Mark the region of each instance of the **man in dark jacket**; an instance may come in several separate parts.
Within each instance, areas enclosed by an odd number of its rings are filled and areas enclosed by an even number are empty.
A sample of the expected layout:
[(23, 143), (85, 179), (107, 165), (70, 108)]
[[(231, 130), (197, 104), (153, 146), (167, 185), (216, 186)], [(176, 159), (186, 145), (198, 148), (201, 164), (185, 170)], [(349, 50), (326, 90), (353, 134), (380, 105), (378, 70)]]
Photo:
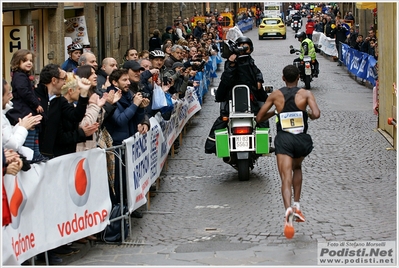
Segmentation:
[[(113, 146), (121, 145), (124, 140), (132, 136), (137, 132), (144, 135), (150, 128), (149, 118), (145, 116), (144, 107), (150, 103), (143, 103), (143, 98), (141, 93), (136, 93), (133, 97), (129, 88), (130, 84), (128, 70), (124, 69), (113, 70), (109, 78), (111, 85), (106, 91), (122, 89), (122, 97), (117, 103), (117, 107), (113, 115), (105, 124), (105, 125), (113, 140)], [(120, 168), (115, 168), (115, 179), (114, 183), (115, 195), (118, 202), (121, 198), (120, 185), (120, 178), (122, 178), (123, 192), (123, 198), (127, 201), (126, 180), (125, 173), (123, 170), (121, 175), (119, 169)], [(120, 161), (117, 156), (115, 159), (115, 166), (118, 167)], [(120, 157), (124, 160), (124, 154)]]
[(122, 144), (122, 141), (132, 136), (138, 131), (142, 134), (144, 134), (150, 129), (149, 119), (144, 117), (144, 107), (142, 94), (136, 94), (133, 97), (129, 89), (130, 84), (128, 70), (124, 69), (119, 69), (112, 72), (109, 78), (111, 85), (107, 90), (108, 93), (112, 89), (116, 91), (121, 88), (122, 92), (122, 97), (117, 103), (117, 108), (112, 116), (106, 124), (107, 129), (113, 139), (113, 145), (118, 145)]
[(110, 82), (108, 80), (109, 75), (115, 70), (118, 69), (118, 65), (116, 60), (112, 57), (108, 57), (103, 59), (101, 68), (98, 69), (97, 74), (97, 89), (102, 92), (103, 92), (110, 86)]
[(332, 30), (336, 27), (330, 15), (327, 15), (327, 22), (325, 26), (325, 35), (330, 38), (334, 38), (334, 33), (333, 35)]
[(41, 154), (50, 158), (57, 154), (54, 150), (55, 141), (57, 136), (61, 136), (62, 128), (62, 117), (67, 118), (71, 121), (80, 122), (83, 118), (85, 114), (88, 101), (88, 89), (81, 89), (79, 98), (76, 108), (72, 107), (65, 98), (61, 96), (61, 89), (65, 82), (67, 77), (66, 72), (61, 69), (58, 65), (52, 64), (48, 64), (41, 70), (39, 84), (35, 92), (44, 110), (42, 122), (40, 125), (41, 128), (39, 136), (39, 146)]
[[(81, 89), (79, 99), (76, 107), (71, 106), (65, 98), (61, 96), (61, 89), (65, 84), (67, 77), (67, 73), (55, 64), (47, 64), (41, 71), (39, 84), (35, 91), (36, 94), (44, 110), (42, 122), (40, 125), (41, 129), (39, 135), (39, 148), (42, 155), (49, 158), (52, 158), (57, 155), (61, 155), (55, 145), (57, 137), (62, 136), (63, 129), (62, 124), (62, 117), (72, 121), (80, 122), (85, 115), (86, 109), (88, 102), (88, 88), (84, 89)], [(67, 245), (62, 246), (48, 251), (48, 255), (50, 262), (60, 262), (63, 260), (53, 254), (71, 254), (77, 250)], [(38, 255), (38, 260), (44, 260), (44, 254), (42, 253)]]
[(193, 34), (196, 39), (197, 37), (197, 40), (201, 39), (203, 32), (202, 22), (201, 21), (197, 21), (197, 24), (195, 28), (194, 29)]
[(184, 48), (182, 46), (178, 45), (173, 45), (171, 49), (171, 54), (164, 62), (164, 66), (170, 70), (175, 62), (182, 62), (183, 58), (183, 52)]
[(341, 25), (341, 21), (337, 21), (336, 26), (331, 32), (332, 35), (335, 35), (335, 42), (336, 48), (338, 52), (338, 66), (342, 66), (341, 55), (342, 55), (340, 42), (341, 43), (345, 43), (347, 36), (347, 29), (343, 26)]

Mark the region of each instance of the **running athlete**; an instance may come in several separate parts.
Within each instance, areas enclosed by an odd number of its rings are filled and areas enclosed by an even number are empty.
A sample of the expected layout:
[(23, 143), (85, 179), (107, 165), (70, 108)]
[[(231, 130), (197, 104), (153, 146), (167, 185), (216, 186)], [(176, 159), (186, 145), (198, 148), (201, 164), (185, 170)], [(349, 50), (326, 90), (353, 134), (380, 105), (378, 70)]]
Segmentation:
[[(312, 120), (320, 118), (320, 112), (314, 96), (310, 91), (298, 87), (299, 73), (299, 69), (293, 65), (288, 65), (283, 70), (283, 80), (287, 86), (272, 92), (256, 116), (257, 123), (267, 120), (275, 113), (277, 116), (276, 122), (277, 132), (274, 142), (278, 168), (282, 183), (281, 189), (285, 210), (284, 234), (289, 239), (293, 238), (295, 231), (293, 225), (294, 218), (298, 222), (304, 222), (305, 220), (300, 208), (300, 198), (302, 182), (302, 174), (301, 165), (303, 160), (313, 150), (313, 142), (311, 137), (307, 132), (308, 126), (307, 121), (309, 117)], [(294, 202), (291, 206), (292, 192), (292, 186), (294, 193)], [(268, 110), (274, 105), (275, 107), (274, 113)], [(310, 109), (307, 110), (308, 105)]]

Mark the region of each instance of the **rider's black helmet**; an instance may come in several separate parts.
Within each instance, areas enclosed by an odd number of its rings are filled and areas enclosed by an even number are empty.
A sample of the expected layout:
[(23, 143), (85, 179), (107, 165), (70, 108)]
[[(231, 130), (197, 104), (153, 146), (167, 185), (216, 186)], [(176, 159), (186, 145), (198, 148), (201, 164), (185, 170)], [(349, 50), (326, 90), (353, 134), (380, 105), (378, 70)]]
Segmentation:
[(237, 38), (235, 42), (239, 45), (240, 44), (246, 43), (250, 45), (250, 53), (252, 53), (254, 48), (253, 45), (253, 43), (251, 39), (245, 36), (244, 36)]
[(301, 39), (304, 40), (307, 36), (305, 32), (300, 32), (296, 34), (295, 33), (295, 38)]

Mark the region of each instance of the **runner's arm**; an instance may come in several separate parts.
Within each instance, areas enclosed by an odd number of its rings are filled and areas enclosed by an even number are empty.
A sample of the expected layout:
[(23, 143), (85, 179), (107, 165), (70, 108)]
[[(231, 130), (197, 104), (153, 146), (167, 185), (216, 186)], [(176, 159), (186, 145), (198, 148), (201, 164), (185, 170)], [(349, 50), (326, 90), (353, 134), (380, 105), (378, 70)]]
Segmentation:
[(307, 98), (307, 102), (310, 109), (310, 112), (308, 112), (309, 118), (313, 120), (318, 119), (320, 116), (320, 111), (315, 99), (314, 95), (309, 91), (307, 91), (308, 94)]

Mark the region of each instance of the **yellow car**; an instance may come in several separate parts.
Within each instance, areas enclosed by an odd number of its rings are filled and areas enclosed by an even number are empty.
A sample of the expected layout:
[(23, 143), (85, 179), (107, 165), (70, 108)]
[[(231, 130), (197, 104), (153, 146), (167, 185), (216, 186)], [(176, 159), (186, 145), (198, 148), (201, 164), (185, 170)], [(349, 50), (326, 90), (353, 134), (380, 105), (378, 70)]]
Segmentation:
[(277, 37), (281, 37), (286, 40), (286, 26), (284, 22), (281, 18), (263, 18), (260, 25), (259, 26), (258, 30), (259, 40), (261, 40), (265, 37), (273, 38)]

